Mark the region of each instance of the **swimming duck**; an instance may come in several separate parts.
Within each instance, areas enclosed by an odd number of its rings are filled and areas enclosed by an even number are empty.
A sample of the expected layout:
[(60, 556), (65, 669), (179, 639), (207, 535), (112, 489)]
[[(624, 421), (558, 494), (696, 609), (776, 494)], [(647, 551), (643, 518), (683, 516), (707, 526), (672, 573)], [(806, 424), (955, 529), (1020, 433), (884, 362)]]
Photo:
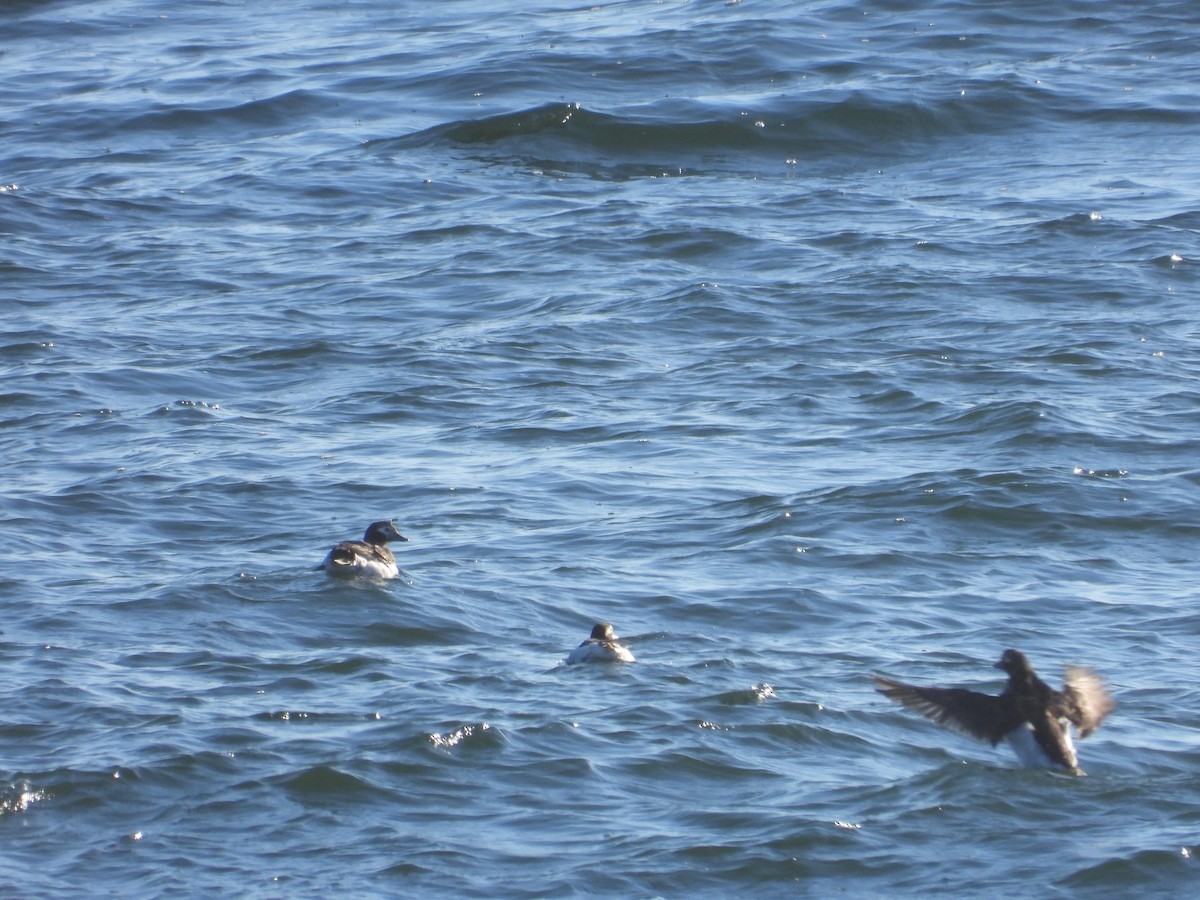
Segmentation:
[(1037, 676), (1025, 654), (1008, 648), (994, 666), (1008, 673), (1008, 681), (1001, 695), (994, 696), (964, 689), (914, 686), (879, 676), (874, 677), (875, 688), (886, 696), (942, 725), (995, 745), (1005, 738), (1024, 767), (1058, 768), (1082, 776), (1068, 726), (1074, 725), (1080, 740), (1092, 734), (1115, 707), (1100, 678), (1090, 668), (1066, 666), (1064, 687), (1061, 691), (1051, 688)]
[(364, 575), (387, 579), (398, 577), (399, 570), (393, 554), (386, 545), (390, 541), (408, 541), (397, 530), (391, 521), (373, 522), (366, 530), (363, 540), (359, 541), (350, 540), (341, 542), (331, 549), (319, 567), (332, 574), (345, 575)]
[(571, 652), (567, 659), (568, 664), (591, 662), (635, 662), (635, 658), (629, 649), (620, 644), (610, 623), (598, 623), (593, 628), (590, 636)]

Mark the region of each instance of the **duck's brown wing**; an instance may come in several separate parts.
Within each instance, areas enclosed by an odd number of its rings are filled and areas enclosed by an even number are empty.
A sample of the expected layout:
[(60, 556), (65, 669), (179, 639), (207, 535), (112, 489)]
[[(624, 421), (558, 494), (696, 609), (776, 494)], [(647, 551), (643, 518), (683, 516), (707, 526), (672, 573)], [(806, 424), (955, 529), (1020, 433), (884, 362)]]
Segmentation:
[(1003, 696), (994, 696), (958, 688), (918, 687), (875, 675), (875, 689), (889, 698), (925, 716), (936, 723), (975, 738), (988, 741), (994, 745), (1013, 729), (1022, 724), (1022, 719), (1009, 699)]
[(345, 564), (350, 564), (356, 559), (372, 560), (387, 564), (395, 563), (395, 557), (387, 545), (368, 543), (367, 541), (342, 541), (331, 550), (335, 561)]
[(1076, 666), (1067, 666), (1064, 689), (1059, 696), (1054, 710), (1055, 714), (1068, 719), (1076, 727), (1079, 738), (1085, 738), (1095, 731), (1116, 706), (1101, 680), (1091, 668)]

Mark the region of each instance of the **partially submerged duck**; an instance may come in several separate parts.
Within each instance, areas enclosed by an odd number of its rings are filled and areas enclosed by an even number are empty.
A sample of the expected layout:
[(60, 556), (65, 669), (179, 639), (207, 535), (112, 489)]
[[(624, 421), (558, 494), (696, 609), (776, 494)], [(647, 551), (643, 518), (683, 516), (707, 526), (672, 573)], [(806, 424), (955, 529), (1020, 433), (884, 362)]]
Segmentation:
[(620, 643), (610, 623), (597, 623), (593, 628), (590, 636), (571, 652), (567, 659), (568, 664), (591, 662), (632, 662), (636, 661), (631, 651)]
[(394, 555), (387, 546), (389, 541), (408, 541), (397, 530), (392, 522), (384, 520), (372, 523), (366, 530), (364, 537), (361, 541), (351, 540), (340, 542), (331, 549), (319, 567), (332, 574), (343, 575), (363, 575), (386, 579), (399, 577), (399, 570)]

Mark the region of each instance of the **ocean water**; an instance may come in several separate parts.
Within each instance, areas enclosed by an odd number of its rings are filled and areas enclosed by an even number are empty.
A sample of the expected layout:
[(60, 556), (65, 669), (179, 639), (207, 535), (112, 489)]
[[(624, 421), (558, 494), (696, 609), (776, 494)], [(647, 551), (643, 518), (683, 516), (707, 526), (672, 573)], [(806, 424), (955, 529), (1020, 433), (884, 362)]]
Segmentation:
[[(0, 10), (0, 560), (0, 860), (6, 897), (504, 897), (1185, 896), (1200, 890), (1200, 689), (1197, 685), (1200, 473), (1200, 8), (1191, 2), (725, 2), (312, 2), (293, 4), (29, 1)], [(1007, 753), (941, 729), (874, 693), (870, 674), (998, 691), (993, 662), (1006, 646), (1022, 648), (1049, 681), (1075, 661), (1096, 668), (1120, 706), (1079, 751), (1086, 779), (1018, 769)], [(337, 581), (314, 569), (330, 545), (388, 516), (406, 536), (398, 581)], [(562, 666), (566, 654), (600, 621), (611, 621), (640, 660), (627, 666)]]

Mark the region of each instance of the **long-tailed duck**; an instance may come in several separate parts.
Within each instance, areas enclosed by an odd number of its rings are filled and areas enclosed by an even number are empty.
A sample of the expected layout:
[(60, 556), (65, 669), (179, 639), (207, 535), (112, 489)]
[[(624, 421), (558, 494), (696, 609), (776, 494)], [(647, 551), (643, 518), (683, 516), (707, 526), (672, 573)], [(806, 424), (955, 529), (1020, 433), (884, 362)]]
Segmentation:
[(1024, 767), (1058, 767), (1074, 774), (1082, 774), (1069, 733), (1069, 724), (1074, 724), (1080, 740), (1093, 733), (1116, 706), (1098, 676), (1090, 669), (1077, 666), (1066, 666), (1064, 688), (1060, 691), (1051, 688), (1038, 677), (1024, 654), (1009, 648), (995, 665), (1009, 674), (1008, 683), (1000, 695), (994, 696), (964, 689), (914, 686), (879, 676), (874, 677), (876, 689), (886, 696), (942, 725), (995, 745), (1002, 739), (1007, 740)]
[(568, 664), (591, 662), (634, 662), (635, 658), (631, 651), (620, 643), (610, 623), (598, 623), (593, 628), (590, 636), (571, 652), (567, 659)]
[(359, 541), (352, 540), (340, 542), (331, 549), (319, 567), (332, 574), (345, 575), (364, 575), (387, 579), (398, 577), (399, 571), (394, 555), (387, 546), (388, 541), (408, 541), (397, 530), (391, 521), (379, 521), (371, 524), (366, 530), (363, 540)]

